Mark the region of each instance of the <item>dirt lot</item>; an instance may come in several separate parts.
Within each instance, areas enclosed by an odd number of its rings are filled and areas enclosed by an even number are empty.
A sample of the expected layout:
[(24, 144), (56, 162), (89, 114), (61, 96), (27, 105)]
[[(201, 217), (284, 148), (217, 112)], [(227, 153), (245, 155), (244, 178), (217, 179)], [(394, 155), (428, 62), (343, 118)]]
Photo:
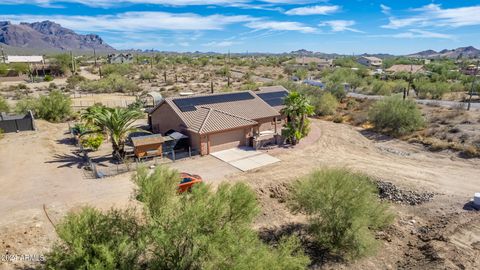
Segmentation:
[[(437, 153), (426, 152), (424, 148), (396, 140), (370, 140), (356, 127), (317, 120), (313, 120), (311, 135), (294, 149), (275, 149), (268, 152), (282, 160), (276, 164), (245, 173), (238, 172), (225, 176), (228, 181), (245, 181), (257, 191), (262, 212), (255, 222), (255, 228), (270, 236), (301, 230), (305, 217), (291, 214), (287, 209), (284, 202), (288, 189), (288, 184), (315, 168), (334, 166), (347, 167), (393, 183), (402, 188), (419, 191), (432, 191), (438, 193), (432, 201), (418, 206), (392, 205), (392, 210), (398, 215), (395, 224), (377, 236), (382, 240), (378, 255), (349, 264), (338, 261), (317, 249), (306, 248), (314, 260), (315, 267), (349, 269), (478, 269), (480, 254), (480, 212), (462, 210), (480, 184), (480, 159), (461, 159), (447, 152)], [(107, 209), (113, 206), (123, 207), (135, 203), (129, 199), (133, 188), (128, 174), (100, 181), (86, 178), (78, 165), (79, 159), (64, 133), (67, 129), (65, 124), (49, 124), (38, 120), (40, 130), (36, 132), (7, 135), (0, 143), (0, 182), (2, 186), (0, 212), (0, 249), (3, 254), (44, 254), (55, 239), (55, 234), (43, 211), (43, 204), (55, 224), (69, 210), (87, 204)], [(4, 263), (2, 268), (9, 269), (14, 265)]]

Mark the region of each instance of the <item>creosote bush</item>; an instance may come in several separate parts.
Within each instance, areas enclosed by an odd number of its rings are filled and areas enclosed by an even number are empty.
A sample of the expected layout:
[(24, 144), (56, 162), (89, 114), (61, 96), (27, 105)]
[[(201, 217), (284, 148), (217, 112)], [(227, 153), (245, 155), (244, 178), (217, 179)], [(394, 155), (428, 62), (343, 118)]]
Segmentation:
[(425, 123), (425, 121), (415, 102), (408, 99), (404, 101), (400, 95), (395, 95), (397, 96), (388, 97), (376, 102), (369, 110), (369, 119), (374, 125), (377, 131), (396, 136), (406, 135), (423, 127)]
[(72, 114), (71, 103), (70, 97), (69, 97), (58, 90), (52, 90), (48, 95), (35, 98), (28, 97), (21, 100), (16, 104), (15, 111), (18, 113), (25, 113), (31, 110), (37, 118), (40, 118), (52, 122), (60, 122), (65, 120), (69, 118)]
[(196, 185), (190, 192), (178, 194), (179, 172), (163, 167), (158, 167), (152, 172), (140, 167), (133, 179), (138, 188), (135, 193), (135, 198), (143, 203), (144, 211), (134, 216), (129, 210), (123, 213), (117, 210), (113, 210), (104, 214), (94, 209), (87, 209), (77, 214), (70, 214), (60, 226), (59, 235), (61, 240), (47, 257), (47, 268), (54, 269), (59, 266), (63, 269), (195, 269), (305, 269), (310, 261), (304, 254), (296, 237), (285, 238), (275, 247), (269, 246), (261, 241), (251, 225), (259, 210), (254, 192), (244, 184), (238, 183), (233, 185), (221, 184), (215, 192), (207, 185)]
[(10, 111), (10, 107), (6, 100), (1, 96), (0, 97), (0, 112), (4, 112), (8, 113)]
[(312, 101), (312, 104), (315, 108), (315, 113), (322, 116), (331, 115), (335, 113), (337, 108), (339, 104), (335, 96), (328, 92), (324, 92), (318, 99)]
[(387, 205), (380, 203), (377, 197), (376, 187), (367, 176), (351, 172), (344, 169), (327, 169), (315, 171), (294, 184), (290, 204), (291, 208), (295, 211), (300, 211), (307, 214), (309, 222), (309, 230), (317, 242), (331, 251), (348, 259), (353, 259), (370, 254), (375, 251), (376, 241), (374, 231), (383, 228), (391, 223), (393, 216), (387, 211)]

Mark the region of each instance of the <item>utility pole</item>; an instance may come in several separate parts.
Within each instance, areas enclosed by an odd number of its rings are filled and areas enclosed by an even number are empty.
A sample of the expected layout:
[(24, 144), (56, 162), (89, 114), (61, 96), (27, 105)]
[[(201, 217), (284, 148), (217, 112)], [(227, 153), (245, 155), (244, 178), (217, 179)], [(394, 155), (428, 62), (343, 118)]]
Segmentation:
[(72, 73), (75, 73), (75, 69), (74, 62), (73, 53), (74, 52), (70, 51), (71, 63), (71, 67)]
[(404, 90), (403, 96), (403, 100), (404, 100), (407, 98), (405, 97), (409, 95), (409, 93), (412, 81), (412, 78), (413, 66), (414, 65), (410, 64), (410, 73), (409, 78), (408, 85), (407, 89)]
[(468, 103), (467, 110), (470, 110), (471, 106), (471, 102), (475, 85), (476, 80), (479, 68), (479, 64), (480, 60), (477, 60), (476, 68), (474, 72), (474, 77), (472, 81), (472, 84), (469, 97)]
[(0, 46), (1, 50), (2, 57), (2, 61), (5, 65), (6, 62), (6, 59), (3, 46)]

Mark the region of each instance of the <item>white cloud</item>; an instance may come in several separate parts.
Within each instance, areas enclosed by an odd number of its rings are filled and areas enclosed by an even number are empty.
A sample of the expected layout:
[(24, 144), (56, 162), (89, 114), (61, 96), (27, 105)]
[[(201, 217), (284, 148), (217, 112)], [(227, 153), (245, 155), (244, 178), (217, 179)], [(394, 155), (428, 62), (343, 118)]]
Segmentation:
[(262, 21), (253, 21), (246, 24), (245, 25), (246, 27), (258, 30), (265, 30), (286, 31), (296, 31), (306, 33), (312, 33), (316, 31), (316, 29), (298, 22), (282, 21), (266, 21), (260, 20)]
[(324, 27), (322, 26), (327, 26), (331, 28), (331, 31), (335, 32), (352, 31), (350, 32), (364, 33), (361, 31), (351, 27), (352, 26), (356, 24), (355, 21), (351, 20), (332, 20), (330, 21), (326, 21), (319, 24), (319, 26)]
[(434, 4), (430, 4), (425, 6), (411, 10), (411, 12), (418, 13), (415, 15), (402, 18), (398, 18), (393, 16), (389, 18), (389, 23), (381, 27), (391, 29), (398, 29), (406, 27), (451, 27), (456, 28), (464, 26), (469, 26), (480, 25), (480, 6), (473, 6), (443, 9), (440, 5)]
[[(151, 4), (158, 5), (179, 6), (202, 5), (232, 6), (251, 3), (256, 1), (250, 0), (117, 0), (119, 1), (111, 0), (2, 0), (0, 4), (33, 4), (48, 7), (55, 6), (52, 4), (71, 3), (77, 3), (93, 7), (110, 7), (128, 4)], [(312, 0), (260, 0), (259, 2), (269, 4), (302, 4), (316, 2)], [(252, 3), (252, 7), (256, 5)]]
[(318, 5), (316, 6), (312, 6), (295, 8), (287, 11), (286, 10), (285, 14), (290, 15), (299, 15), (303, 16), (308, 15), (327, 15), (333, 13), (334, 13), (340, 10), (340, 7), (336, 5), (328, 5), (322, 6)]
[(3, 15), (1, 19), (9, 20), (15, 22), (31, 22), (47, 20), (51, 20), (63, 26), (77, 31), (88, 32), (94, 31), (97, 32), (125, 32), (165, 30), (222, 30), (225, 26), (236, 23), (256, 21), (255, 18), (248, 16), (230, 16), (218, 15), (202, 16), (191, 13), (144, 12), (129, 12), (114, 15), (82, 16), (48, 15), (50, 16), (38, 15)]
[(390, 15), (391, 11), (391, 8), (390, 7), (383, 4), (380, 5), (380, 6), (383, 14)]
[(202, 44), (202, 46), (207, 47), (215, 47), (219, 48), (225, 47), (229, 47), (236, 44), (240, 44), (238, 42), (228, 41), (213, 41), (211, 42), (210, 42)]
[(454, 40), (455, 38), (454, 36), (447, 34), (440, 33), (428, 31), (417, 29), (411, 29), (407, 31), (409, 32), (405, 32), (392, 35), (392, 37), (397, 38), (412, 38), (410, 39), (419, 38), (426, 38), (443, 39), (447, 39)]

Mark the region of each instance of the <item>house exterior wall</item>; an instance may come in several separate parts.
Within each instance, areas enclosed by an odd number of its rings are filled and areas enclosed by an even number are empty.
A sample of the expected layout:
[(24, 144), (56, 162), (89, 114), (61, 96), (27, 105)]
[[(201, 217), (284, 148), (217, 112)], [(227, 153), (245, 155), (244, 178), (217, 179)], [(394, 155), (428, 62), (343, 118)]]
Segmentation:
[(151, 128), (154, 133), (159, 133), (163, 134), (168, 131), (172, 129), (177, 131), (182, 132), (184, 128), (182, 120), (180, 118), (170, 106), (168, 103), (164, 103), (154, 111), (151, 115)]

